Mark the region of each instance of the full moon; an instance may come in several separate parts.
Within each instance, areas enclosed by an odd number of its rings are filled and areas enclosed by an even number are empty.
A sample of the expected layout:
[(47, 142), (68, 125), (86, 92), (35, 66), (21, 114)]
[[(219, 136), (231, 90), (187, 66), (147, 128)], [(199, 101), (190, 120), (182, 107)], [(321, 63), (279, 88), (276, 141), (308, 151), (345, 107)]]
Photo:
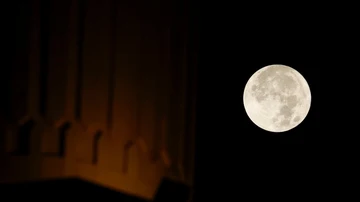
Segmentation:
[(288, 131), (298, 126), (305, 118), (310, 110), (311, 98), (311, 94), (309, 86), (304, 77), (297, 71), (289, 66), (281, 65), (270, 65), (262, 68), (257, 71), (251, 76), (246, 84), (243, 95), (243, 102), (247, 115), (254, 124), (267, 131), (274, 132), (283, 132)]

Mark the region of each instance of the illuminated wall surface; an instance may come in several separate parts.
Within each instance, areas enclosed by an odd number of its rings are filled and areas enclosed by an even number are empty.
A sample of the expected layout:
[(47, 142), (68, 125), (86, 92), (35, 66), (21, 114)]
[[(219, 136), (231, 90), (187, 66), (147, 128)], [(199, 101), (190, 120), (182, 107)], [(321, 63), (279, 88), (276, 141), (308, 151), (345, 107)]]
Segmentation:
[(148, 198), (153, 196), (163, 176), (167, 176), (192, 185), (194, 145), (192, 129), (191, 92), (187, 54), (186, 9), (184, 2), (158, 1), (51, 0), (23, 0), (13, 4), (14, 13), (8, 19), (13, 23), (10, 32), (13, 46), (8, 49), (8, 53), (11, 57), (6, 58), (11, 68), (2, 71), (2, 89), (6, 98), (2, 100), (1, 129), (0, 182), (12, 182), (53, 178), (77, 177), (128, 193)]

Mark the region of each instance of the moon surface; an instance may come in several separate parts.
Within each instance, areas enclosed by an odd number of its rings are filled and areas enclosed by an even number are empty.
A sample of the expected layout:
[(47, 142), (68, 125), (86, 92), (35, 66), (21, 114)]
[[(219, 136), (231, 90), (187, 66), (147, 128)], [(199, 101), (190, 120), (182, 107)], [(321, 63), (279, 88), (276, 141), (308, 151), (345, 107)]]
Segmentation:
[(246, 84), (243, 95), (243, 102), (247, 115), (255, 125), (267, 131), (274, 132), (284, 132), (292, 129), (299, 125), (305, 118), (310, 110), (311, 100), (311, 94), (309, 86), (304, 77), (297, 71), (289, 66), (281, 65), (270, 65), (262, 68), (255, 72), (250, 78)]

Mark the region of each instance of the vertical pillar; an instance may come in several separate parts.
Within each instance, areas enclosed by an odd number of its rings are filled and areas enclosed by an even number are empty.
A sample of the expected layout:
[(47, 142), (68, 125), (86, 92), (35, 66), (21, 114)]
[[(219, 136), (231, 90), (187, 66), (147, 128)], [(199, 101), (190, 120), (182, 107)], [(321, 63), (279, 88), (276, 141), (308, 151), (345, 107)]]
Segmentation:
[(92, 147), (96, 131), (99, 130), (106, 132), (107, 118), (109, 83), (109, 71), (112, 64), (110, 61), (111, 42), (111, 15), (112, 6), (111, 1), (106, 1), (88, 0), (86, 4), (84, 24), (84, 32), (82, 48), (82, 64), (81, 81), (81, 107), (80, 120), (89, 130), (84, 137), (80, 137), (78, 140), (78, 151), (79, 159), (87, 163), (91, 163)]

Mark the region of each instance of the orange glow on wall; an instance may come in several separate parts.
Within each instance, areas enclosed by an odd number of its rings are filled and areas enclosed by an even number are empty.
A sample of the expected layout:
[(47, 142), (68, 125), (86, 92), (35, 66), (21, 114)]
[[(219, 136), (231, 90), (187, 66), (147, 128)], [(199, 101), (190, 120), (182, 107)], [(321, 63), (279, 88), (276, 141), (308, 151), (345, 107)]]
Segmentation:
[(191, 185), (193, 177), (193, 169), (189, 168), (185, 169), (183, 164), (192, 165), (193, 156), (187, 156), (185, 149), (194, 150), (194, 132), (185, 127), (186, 117), (185, 106), (189, 98), (187, 88), (189, 70), (186, 59), (186, 20), (180, 7), (181, 1), (170, 1), (160, 4), (144, 1), (141, 6), (131, 1), (64, 0), (60, 1), (48, 1), (32, 0), (23, 5), (14, 4), (14, 9), (20, 9), (22, 14), (13, 17), (16, 28), (13, 38), (22, 43), (17, 44), (13, 52), (12, 69), (8, 76), (10, 92), (7, 113), (2, 114), (4, 141), (0, 157), (0, 182), (12, 182), (53, 178), (77, 177), (125, 192), (148, 198), (152, 198), (162, 178), (170, 177)]

